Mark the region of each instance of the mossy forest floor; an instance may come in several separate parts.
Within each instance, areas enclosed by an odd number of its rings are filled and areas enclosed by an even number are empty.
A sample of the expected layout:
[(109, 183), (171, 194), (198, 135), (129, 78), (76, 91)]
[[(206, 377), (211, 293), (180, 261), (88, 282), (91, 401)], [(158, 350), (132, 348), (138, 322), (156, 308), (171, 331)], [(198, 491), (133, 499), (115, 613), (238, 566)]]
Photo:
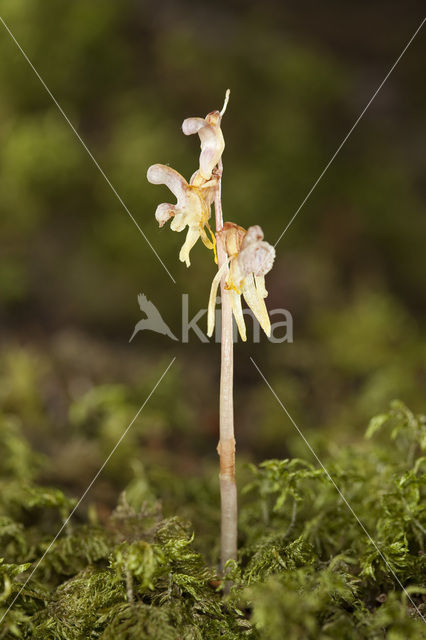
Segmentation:
[[(183, 472), (157, 461), (152, 433), (162, 432), (162, 414), (154, 405), (147, 417), (146, 436), (150, 453), (141, 453), (141, 433), (135, 430), (69, 521), (68, 517), (76, 503), (75, 476), (87, 487), (92, 475), (86, 469), (97, 469), (134, 409), (121, 387), (106, 385), (84, 389), (84, 380), (76, 379), (76, 398), (65, 411), (74, 436), (66, 448), (52, 445), (67, 437), (53, 431), (30, 383), (34, 362), (15, 353), (13, 363), (20, 375), (3, 377), (0, 431), (0, 556), (0, 639), (31, 638), (38, 640), (182, 640), (255, 639), (282, 640), (375, 639), (405, 640), (426, 638), (425, 532), (426, 418), (412, 414), (403, 404), (395, 401), (387, 413), (372, 419), (366, 437), (322, 457), (325, 466), (353, 510), (353, 514), (321, 467), (304, 458), (270, 459), (259, 464), (241, 463), (238, 471), (240, 495), (239, 560), (229, 568), (232, 587), (227, 595), (218, 574), (219, 505), (216, 460)], [(170, 384), (157, 402), (166, 404), (177, 425), (189, 419)], [(33, 440), (52, 441), (49, 456)]]

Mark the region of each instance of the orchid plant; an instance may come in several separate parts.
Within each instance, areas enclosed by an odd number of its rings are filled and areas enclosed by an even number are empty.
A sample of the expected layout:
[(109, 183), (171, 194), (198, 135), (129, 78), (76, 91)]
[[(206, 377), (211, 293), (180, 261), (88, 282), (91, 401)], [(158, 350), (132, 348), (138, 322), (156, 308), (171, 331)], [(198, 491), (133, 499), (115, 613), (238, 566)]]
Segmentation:
[[(237, 492), (235, 476), (235, 451), (233, 393), (233, 320), (234, 316), (242, 341), (246, 341), (246, 330), (242, 308), (242, 295), (267, 335), (272, 331), (264, 299), (268, 296), (265, 286), (265, 275), (271, 270), (275, 256), (275, 249), (263, 239), (262, 227), (256, 225), (246, 229), (232, 222), (223, 222), (221, 198), (221, 183), (223, 171), (222, 156), (225, 146), (220, 124), (228, 103), (230, 93), (227, 89), (223, 110), (210, 112), (205, 118), (193, 117), (184, 120), (182, 130), (185, 135), (199, 134), (201, 149), (198, 168), (187, 183), (184, 177), (171, 167), (160, 164), (150, 166), (147, 173), (149, 183), (166, 185), (177, 200), (176, 204), (162, 203), (156, 208), (155, 217), (161, 227), (170, 220), (170, 229), (179, 232), (188, 227), (186, 238), (179, 254), (179, 260), (190, 266), (190, 252), (199, 238), (208, 249), (212, 250), (218, 269), (212, 283), (208, 308), (208, 336), (213, 335), (217, 289), (221, 284), (221, 369), (219, 415), (219, 443), (217, 448), (220, 460), (221, 522), (221, 568), (224, 573), (228, 560), (237, 559)], [(211, 207), (213, 203), (215, 212), (215, 234), (210, 226)]]

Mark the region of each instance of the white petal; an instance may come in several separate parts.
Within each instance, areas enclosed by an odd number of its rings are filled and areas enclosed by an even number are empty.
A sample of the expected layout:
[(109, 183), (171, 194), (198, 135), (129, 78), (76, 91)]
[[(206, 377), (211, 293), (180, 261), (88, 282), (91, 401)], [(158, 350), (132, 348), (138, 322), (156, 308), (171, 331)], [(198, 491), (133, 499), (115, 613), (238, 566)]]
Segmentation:
[(217, 292), (220, 281), (222, 277), (226, 272), (228, 261), (221, 266), (221, 267), (216, 274), (212, 282), (210, 293), (208, 308), (207, 327), (207, 334), (210, 338), (213, 334), (215, 323), (215, 312)]
[(197, 117), (191, 117), (184, 120), (182, 126), (182, 130), (185, 135), (190, 135), (198, 133), (199, 130), (207, 124), (204, 118)]
[(245, 275), (252, 273), (257, 276), (263, 276), (271, 270), (272, 268), (275, 256), (275, 250), (273, 246), (266, 242), (262, 241), (256, 241), (241, 250), (238, 256), (238, 260), (242, 273)]
[(170, 225), (170, 229), (177, 232), (181, 232), (185, 227), (187, 224), (187, 217), (185, 213), (180, 210), (176, 209), (176, 212), (174, 217)]
[(190, 265), (190, 260), (189, 255), (190, 251), (193, 247), (197, 241), (199, 237), (199, 229), (196, 227), (189, 227), (188, 230), (185, 242), (180, 251), (179, 258), (180, 262), (185, 262), (187, 267), (191, 266)]
[(270, 322), (264, 299), (260, 297), (259, 293), (255, 286), (253, 276), (247, 276), (243, 292), (244, 298), (248, 305), (251, 309), (268, 337), (270, 336), (271, 330)]
[(161, 227), (171, 218), (175, 215), (176, 206), (167, 203), (161, 203), (157, 208), (155, 213), (155, 217), (158, 222), (160, 227)]
[(233, 312), (239, 332), (242, 340), (245, 341), (247, 340), (246, 334), (246, 330), (242, 308), (241, 297), (237, 292), (233, 290), (228, 290), (231, 298), (231, 303)]
[(182, 125), (182, 130), (185, 135), (190, 135), (198, 133), (201, 143), (200, 166), (199, 172), (204, 180), (210, 180), (214, 168), (217, 164), (224, 150), (225, 144), (222, 132), (220, 128), (220, 116), (219, 112), (213, 112), (205, 119), (197, 117), (187, 118)]
[(178, 200), (184, 198), (188, 187), (188, 184), (184, 178), (175, 170), (168, 166), (160, 164), (157, 164), (150, 166), (147, 172), (147, 178), (150, 183), (155, 184), (164, 184), (169, 188)]
[(224, 149), (225, 145), (220, 126), (215, 127), (208, 125), (199, 130), (199, 134), (201, 142), (200, 167), (200, 172), (206, 180), (210, 179), (214, 168), (219, 161)]
[(242, 243), (242, 248), (244, 248), (251, 244), (255, 242), (262, 241), (264, 237), (263, 231), (259, 225), (255, 225), (248, 228), (245, 236)]
[(265, 277), (263, 276), (255, 276), (255, 281), (257, 290), (261, 298), (266, 298), (268, 295), (268, 293), (265, 286)]

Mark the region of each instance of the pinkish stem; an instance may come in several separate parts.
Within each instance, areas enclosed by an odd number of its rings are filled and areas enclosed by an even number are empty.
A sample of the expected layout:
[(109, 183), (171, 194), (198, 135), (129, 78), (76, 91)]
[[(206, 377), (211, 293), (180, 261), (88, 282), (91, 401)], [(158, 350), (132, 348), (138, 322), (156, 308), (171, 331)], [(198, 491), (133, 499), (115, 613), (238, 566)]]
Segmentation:
[[(229, 293), (225, 288), (226, 272), (221, 281), (221, 366), (220, 389), (220, 435), (217, 449), (220, 459), (221, 527), (221, 568), (224, 574), (227, 560), (237, 559), (237, 491), (235, 475), (235, 448), (233, 402), (233, 323), (231, 303)], [(218, 165), (218, 182), (214, 202), (215, 210), (217, 247), (218, 269), (227, 261), (226, 251), (220, 235), (223, 225), (221, 198), (221, 183), (223, 168), (221, 159)]]

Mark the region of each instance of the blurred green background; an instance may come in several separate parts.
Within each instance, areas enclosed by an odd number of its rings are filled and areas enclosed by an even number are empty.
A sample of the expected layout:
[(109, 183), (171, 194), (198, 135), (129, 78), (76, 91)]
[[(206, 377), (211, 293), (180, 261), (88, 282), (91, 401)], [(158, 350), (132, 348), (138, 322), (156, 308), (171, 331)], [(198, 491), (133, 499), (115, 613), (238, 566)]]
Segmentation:
[[(180, 466), (185, 473), (198, 473), (200, 460), (215, 461), (219, 352), (217, 345), (200, 343), (194, 334), (187, 346), (144, 332), (127, 342), (140, 316), (136, 296), (141, 291), (155, 303), (174, 332), (180, 334), (182, 292), (189, 294), (191, 315), (206, 307), (215, 264), (199, 241), (193, 252), (189, 271), (177, 259), (184, 236), (159, 228), (153, 216), (157, 204), (169, 199), (168, 190), (146, 183), (146, 169), (155, 162), (170, 164), (188, 178), (197, 167), (198, 142), (179, 131), (183, 119), (221, 107), (227, 86), (233, 93), (223, 125), (225, 139), (223, 201), (225, 218), (245, 226), (261, 224), (267, 240), (274, 244), (424, 16), (421, 3), (279, 2), (222, 2), (208, 3), (89, 0), (3, 0), (1, 15), (177, 281), (172, 282), (5, 29), (0, 24), (0, 183), (1, 397), (3, 410), (20, 418), (35, 447), (55, 458), (56, 481), (84, 487), (173, 356), (178, 360), (123, 446), (121, 460), (144, 447), (148, 454), (134, 456)], [(319, 451), (360, 439), (369, 417), (387, 407), (390, 399), (400, 397), (415, 411), (424, 410), (425, 366), (426, 212), (425, 171), (426, 97), (424, 86), (425, 35), (421, 32), (277, 247), (277, 260), (267, 279), (269, 308), (288, 308), (294, 319), (294, 342), (236, 346), (236, 421), (239, 450), (255, 459), (309, 453), (249, 360), (252, 355), (294, 418)], [(117, 464), (117, 482), (125, 485), (131, 470)]]

